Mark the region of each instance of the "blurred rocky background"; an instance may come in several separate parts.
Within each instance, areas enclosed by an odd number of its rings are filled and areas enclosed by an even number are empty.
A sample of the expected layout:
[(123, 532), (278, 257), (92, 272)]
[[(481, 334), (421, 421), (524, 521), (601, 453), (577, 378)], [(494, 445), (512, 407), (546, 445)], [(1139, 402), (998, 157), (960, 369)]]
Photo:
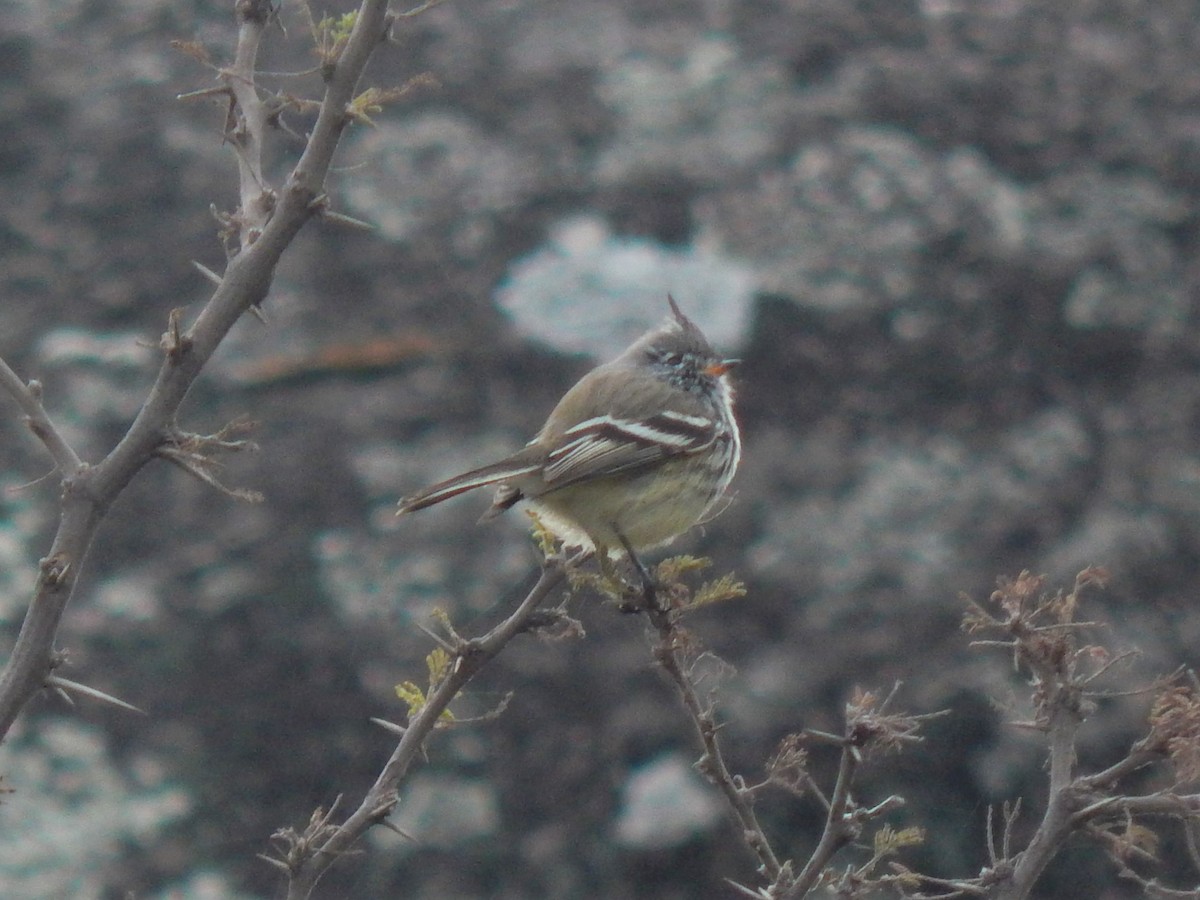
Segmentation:
[[(975, 875), (984, 863), (986, 808), (1025, 793), (1029, 823), (1044, 774), (1038, 737), (1003, 726), (1020, 686), (1004, 654), (968, 649), (960, 592), (986, 598), (998, 575), (1032, 568), (1065, 585), (1085, 564), (1105, 564), (1115, 579), (1084, 616), (1110, 623), (1104, 640), (1142, 653), (1111, 685), (1132, 688), (1197, 657), (1200, 512), (1197, 313), (1200, 176), (1200, 8), (1194, 0), (656, 0), (454, 0), (401, 24), (369, 74), (382, 87), (434, 77), (349, 136), (332, 189), (335, 208), (378, 226), (374, 234), (316, 223), (287, 255), (261, 322), (242, 321), (184, 408), (183, 426), (206, 433), (243, 414), (256, 421), (260, 453), (227, 460), (224, 481), (266, 494), (262, 505), (239, 504), (163, 464), (144, 471), (110, 514), (61, 637), (75, 677), (142, 707), (145, 718), (46, 696), (0, 752), (6, 795), (0, 808), (0, 879), (9, 898), (245, 898), (278, 896), (274, 870), (256, 859), (276, 827), (301, 824), (340, 793), (355, 804), (392, 747), (368, 717), (402, 718), (392, 685), (422, 675), (429, 642), (417, 628), (440, 606), (463, 628), (483, 627), (516, 600), (536, 565), (520, 516), (476, 529), (486, 498), (465, 498), (396, 523), (393, 502), (406, 491), (521, 446), (572, 380), (664, 313), (667, 290), (743, 366), (737, 373), (746, 450), (732, 505), (717, 521), (676, 544), (744, 577), (750, 596), (695, 617), (694, 631), (737, 670), (724, 678), (722, 714), (732, 763), (753, 782), (781, 736), (805, 726), (833, 730), (854, 685), (887, 690), (911, 713), (950, 708), (918, 750), (871, 766), (859, 798), (908, 797), (893, 825), (925, 825), (929, 841), (906, 861), (939, 876)], [(203, 41), (219, 64), (232, 49), (231, 4), (142, 0), (0, 1), (0, 355), (45, 386), (48, 407), (86, 458), (97, 459), (121, 436), (152, 380), (169, 311), (197, 311), (208, 289), (189, 261), (220, 270), (224, 256), (209, 209), (235, 203), (235, 173), (219, 103), (174, 97), (213, 84), (213, 74), (168, 42)], [(640, 621), (583, 598), (584, 640), (514, 645), (477, 684), (462, 713), (481, 712), (516, 690), (501, 719), (441, 735), (406, 790), (396, 821), (416, 842), (382, 831), (322, 883), (324, 897), (519, 898), (730, 897), (724, 878), (753, 879), (752, 862), (696, 773), (690, 728), (652, 666)], [(56, 489), (45, 454), (0, 400), (0, 623), (11, 640), (53, 525)], [(318, 92), (314, 63), (304, 9), (289, 3), (264, 53), (265, 84), (298, 97)], [(1085, 732), (1084, 765), (1114, 761), (1145, 726), (1145, 696), (1106, 700)], [(1131, 897), (1101, 855), (1080, 847), (1046, 874), (1043, 898)], [(818, 805), (778, 798), (761, 809), (784, 851), (805, 857), (820, 825)], [(272, 172), (282, 178), (298, 141), (280, 132)]]

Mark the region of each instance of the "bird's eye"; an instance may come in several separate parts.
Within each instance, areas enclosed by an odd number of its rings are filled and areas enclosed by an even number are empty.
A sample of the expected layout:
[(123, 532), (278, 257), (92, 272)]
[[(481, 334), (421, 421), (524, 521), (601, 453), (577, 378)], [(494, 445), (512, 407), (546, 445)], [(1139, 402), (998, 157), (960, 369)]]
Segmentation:
[(671, 366), (677, 366), (683, 362), (683, 354), (677, 353), (671, 353), (665, 356), (664, 361)]

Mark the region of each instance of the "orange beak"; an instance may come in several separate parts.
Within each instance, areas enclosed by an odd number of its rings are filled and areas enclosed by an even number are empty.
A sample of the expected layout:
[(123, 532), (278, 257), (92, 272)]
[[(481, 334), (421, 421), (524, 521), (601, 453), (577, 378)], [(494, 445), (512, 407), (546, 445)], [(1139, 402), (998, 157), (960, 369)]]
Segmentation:
[(703, 369), (704, 374), (715, 376), (719, 376), (723, 375), (740, 364), (741, 359), (727, 359), (711, 364)]

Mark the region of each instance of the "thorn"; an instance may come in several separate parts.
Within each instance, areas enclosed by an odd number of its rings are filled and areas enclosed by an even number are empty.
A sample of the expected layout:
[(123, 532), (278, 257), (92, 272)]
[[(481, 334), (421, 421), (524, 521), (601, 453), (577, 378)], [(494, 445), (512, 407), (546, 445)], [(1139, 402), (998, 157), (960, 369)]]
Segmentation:
[(395, 833), (402, 838), (414, 844), (418, 843), (414, 837), (401, 829), (387, 819), (381, 819), (378, 824)]
[(56, 695), (70, 706), (75, 707), (74, 699), (64, 690), (60, 687), (54, 686), (53, 690)]
[(221, 276), (198, 261), (193, 259), (191, 262), (192, 266), (204, 276), (208, 280), (215, 285), (220, 286), (222, 282)]
[(845, 737), (814, 729), (805, 729), (803, 733), (805, 737), (838, 746), (843, 746), (847, 743)]
[(457, 647), (448, 642), (431, 629), (419, 622), (415, 624), (419, 630), (436, 643), (445, 651), (452, 654), (457, 652)]
[(34, 487), (48, 479), (58, 471), (56, 469), (52, 469), (45, 474), (31, 481), (20, 484), (7, 486), (4, 493), (11, 496)]
[(376, 824), (382, 824), (399, 803), (399, 794), (393, 789), (372, 809), (371, 814)]
[(770, 895), (763, 892), (754, 890), (730, 879), (722, 879), (741, 896), (753, 898), (757, 900), (762, 900)]
[(313, 820), (315, 822), (319, 821), (320, 827), (328, 827), (330, 822), (341, 803), (344, 795), (339, 793), (334, 799), (327, 812), (326, 812), (318, 818), (319, 809), (314, 813)]
[(225, 85), (220, 87), (211, 87), (188, 92), (181, 93), (176, 95), (176, 100), (189, 100), (212, 96), (227, 96), (231, 94), (230, 89)]
[(61, 585), (66, 578), (71, 569), (71, 563), (65, 559), (64, 555), (60, 553), (53, 556), (39, 560), (39, 567), (46, 585), (51, 587)]
[(255, 854), (257, 858), (279, 869), (289, 876), (294, 874), (291, 866), (283, 861), (265, 854)]
[(426, 0), (415, 8), (395, 14), (397, 18), (407, 18), (414, 17), (431, 9), (441, 4), (445, 0)]
[(376, 226), (368, 222), (326, 209), (320, 213), (322, 219), (330, 222), (334, 224), (346, 226), (356, 230), (372, 232), (376, 231)]
[(371, 717), (369, 721), (389, 732), (398, 736), (402, 736), (408, 731), (405, 727), (381, 718)]
[(122, 709), (142, 715), (146, 715), (144, 711), (109, 694), (74, 681), (55, 675), (50, 675), (46, 680), (46, 685), (54, 688), (59, 691), (73, 691), (81, 695), (110, 704)]
[(191, 348), (191, 339), (183, 331), (181, 327), (181, 320), (185, 311), (184, 307), (176, 307), (169, 313), (167, 331), (161, 336), (159, 346), (173, 362), (178, 362)]

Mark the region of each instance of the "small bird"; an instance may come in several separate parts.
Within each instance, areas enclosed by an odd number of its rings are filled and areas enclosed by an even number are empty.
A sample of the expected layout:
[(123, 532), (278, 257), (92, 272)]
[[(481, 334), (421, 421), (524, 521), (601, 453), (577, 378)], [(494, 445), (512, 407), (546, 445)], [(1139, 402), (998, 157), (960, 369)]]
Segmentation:
[(669, 295), (670, 317), (636, 341), (617, 358), (588, 372), (559, 401), (536, 436), (521, 450), (507, 458), (443, 481), (400, 501), (398, 515), (414, 512), (482, 486), (499, 485), (493, 503), (480, 521), (492, 518), (521, 501), (526, 501), (544, 525), (569, 546), (596, 550), (602, 559), (651, 548), (666, 543), (704, 520), (731, 483), (740, 458), (740, 435), (733, 411), (733, 392), (726, 375), (739, 361), (718, 356), (698, 327), (685, 316)]

